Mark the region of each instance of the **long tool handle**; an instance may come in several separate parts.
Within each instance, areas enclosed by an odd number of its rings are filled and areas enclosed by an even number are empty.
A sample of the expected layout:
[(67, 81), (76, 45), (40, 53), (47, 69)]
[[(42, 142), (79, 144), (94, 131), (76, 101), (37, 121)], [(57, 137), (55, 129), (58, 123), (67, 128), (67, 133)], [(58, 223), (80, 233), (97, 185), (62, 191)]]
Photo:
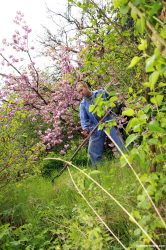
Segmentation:
[[(98, 128), (99, 124), (99, 122), (95, 127), (88, 135), (82, 143), (77, 149), (70, 159), (69, 162), (72, 161), (72, 160), (78, 152), (82, 147), (88, 140), (95, 130)], [(54, 181), (54, 179), (59, 177), (67, 167), (69, 165), (67, 164), (66, 164), (57, 176), (55, 176), (52, 180), (53, 183)], [(104, 121), (105, 118), (109, 115), (113, 108), (113, 106), (105, 115), (100, 121), (100, 122)]]

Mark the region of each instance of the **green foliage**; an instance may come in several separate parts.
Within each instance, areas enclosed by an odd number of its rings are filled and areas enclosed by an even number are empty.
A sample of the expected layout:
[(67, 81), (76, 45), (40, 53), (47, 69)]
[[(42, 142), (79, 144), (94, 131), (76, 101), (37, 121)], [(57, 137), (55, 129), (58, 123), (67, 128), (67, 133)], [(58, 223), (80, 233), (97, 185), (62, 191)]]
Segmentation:
[[(23, 125), (22, 126), (23, 122), (26, 118), (26, 112), (16, 111), (14, 117), (10, 121), (6, 121), (5, 118), (2, 118), (0, 124), (0, 150), (1, 154), (0, 163), (0, 186), (6, 186), (10, 181), (15, 182), (22, 178), (27, 178), (28, 175), (40, 173), (40, 166), (39, 168), (40, 160), (40, 156), (42, 159), (43, 151), (44, 149), (42, 145), (35, 146), (25, 132)], [(38, 153), (38, 158), (39, 160), (37, 165), (35, 159)], [(0, 115), (3, 115), (2, 111)], [(8, 110), (4, 111), (5, 112)]]
[[(98, 35), (94, 37), (94, 31), (86, 31), (88, 45), (82, 54), (84, 57), (84, 70), (87, 72), (96, 70), (96, 74), (106, 75), (110, 75), (113, 68), (115, 77), (121, 82), (120, 89), (126, 81), (126, 88), (123, 87), (123, 92), (128, 92), (128, 98), (126, 101), (126, 108), (121, 115), (131, 117), (126, 129), (128, 136), (126, 140), (126, 147), (130, 146), (128, 154), (121, 156), (121, 164), (124, 168), (127, 164), (126, 158), (131, 165), (136, 164), (139, 166), (139, 176), (145, 185), (145, 189), (141, 190), (142, 186), (138, 188), (137, 200), (138, 200), (137, 208), (144, 209), (145, 215), (142, 214), (136, 209), (132, 211), (133, 216), (135, 217), (152, 239), (160, 240), (156, 232), (165, 226), (162, 221), (152, 209), (150, 198), (155, 201), (155, 205), (160, 213), (160, 201), (163, 205), (163, 197), (165, 197), (165, 186), (166, 180), (164, 177), (166, 157), (165, 139), (166, 135), (165, 124), (165, 91), (166, 63), (165, 21), (164, 16), (165, 7), (165, 3), (157, 1), (136, 0), (134, 1), (113, 1), (114, 7), (121, 9), (116, 11), (108, 5), (107, 12), (102, 11), (98, 4), (93, 7), (94, 11), (100, 10), (100, 15), (99, 19), (103, 18), (104, 28), (99, 26)], [(90, 106), (90, 111), (96, 112), (101, 117), (104, 113), (104, 106), (111, 107), (104, 103), (101, 97), (98, 97), (94, 106)], [(149, 244), (150, 240), (147, 237), (140, 229), (136, 229), (133, 235), (139, 237), (135, 243), (131, 244), (131, 247), (135, 247), (143, 242), (143, 244)], [(124, 29), (124, 28), (130, 14), (133, 19), (132, 28)], [(110, 13), (116, 14), (116, 23), (109, 18)], [(136, 37), (139, 33), (140, 38), (137, 37), (137, 45), (131, 38), (131, 34)], [(112, 79), (106, 78), (102, 82), (104, 85)], [(95, 57), (96, 48), (99, 43), (98, 49), (99, 53)], [(112, 124), (108, 124), (107, 131), (111, 128)], [(127, 79), (125, 76), (124, 69), (127, 70)], [(161, 210), (161, 217), (165, 218), (164, 214)], [(99, 129), (103, 129), (102, 123)], [(139, 77), (135, 77), (139, 72)], [(136, 145), (132, 149), (131, 145)], [(100, 38), (98, 43), (97, 37)], [(119, 28), (121, 32), (117, 32)], [(93, 35), (94, 39), (90, 39)], [(115, 91), (115, 88), (110, 89)], [(91, 24), (95, 27), (94, 23)], [(117, 22), (119, 26), (116, 26)]]
[[(114, 7), (108, 2), (104, 8), (92, 0), (77, 2), (77, 6), (90, 15), (91, 28), (84, 29), (80, 32), (86, 40), (87, 46), (81, 51), (78, 59), (82, 66), (78, 70), (84, 81), (89, 83), (93, 88), (105, 86), (110, 93), (111, 98), (104, 103), (101, 95), (95, 100), (95, 104), (90, 107), (90, 111), (97, 112), (98, 117), (104, 115), (107, 109), (116, 105), (118, 101), (125, 103), (125, 109), (122, 113), (123, 116), (128, 116), (130, 120), (126, 128), (126, 145), (128, 152), (120, 158), (121, 166), (117, 162), (102, 166), (98, 166), (98, 170), (89, 169), (89, 160), (85, 146), (73, 160), (73, 164), (86, 166), (85, 172), (94, 177), (107, 190), (120, 201), (139, 224), (158, 245), (164, 243), (164, 238), (158, 236), (165, 234), (163, 222), (156, 212), (154, 205), (163, 219), (165, 219), (164, 206), (165, 201), (166, 179), (165, 175), (166, 167), (166, 120), (165, 115), (166, 111), (165, 94), (166, 60), (165, 21), (164, 17), (165, 3), (157, 1), (136, 0), (132, 1), (124, 0), (113, 0)], [(0, 245), (1, 249), (111, 249), (121, 249), (119, 245), (98, 221), (96, 217), (76, 191), (68, 177), (67, 171), (54, 185), (47, 179), (39, 178), (40, 169), (44, 177), (56, 174), (63, 167), (61, 162), (51, 160), (45, 161), (41, 169), (40, 162), (44, 157), (45, 149), (43, 145), (37, 144), (37, 138), (32, 134), (29, 123), (27, 127), (26, 113), (20, 112), (7, 124), (7, 120), (2, 120), (0, 131), (1, 144), (0, 149), (2, 156), (0, 163), (1, 170), (0, 177), (2, 191), (0, 195), (2, 205), (0, 209), (1, 224)], [(80, 190), (113, 231), (122, 241), (128, 249), (135, 248), (139, 245), (149, 245), (150, 241), (146, 234), (135, 224), (133, 219), (129, 218), (114, 201), (109, 199), (98, 187), (87, 178), (78, 172), (71, 171), (76, 183)], [(77, 140), (73, 141), (72, 149), (68, 150), (63, 159), (69, 160), (75, 151), (78, 144)], [(59, 157), (57, 147), (49, 153), (48, 157)], [(106, 132), (110, 132), (111, 127), (116, 125), (116, 121), (111, 121), (106, 126)], [(138, 179), (127, 166), (127, 161), (132, 165)], [(116, 97), (117, 89), (121, 91), (120, 100)], [(69, 79), (73, 85), (72, 73)], [(38, 155), (38, 162), (33, 158)], [(100, 124), (101, 129), (106, 125)], [(73, 0), (68, 1), (74, 5)], [(153, 205), (149, 197), (154, 201)], [(9, 111), (6, 105), (6, 112)], [(8, 184), (7, 188), (3, 187)]]
[[(59, 171), (64, 167), (62, 162), (57, 160), (56, 161), (54, 160), (48, 159), (50, 160), (43, 161), (42, 174), (45, 176), (51, 176), (54, 170), (58, 170)], [(87, 144), (77, 153), (77, 154), (72, 161), (73, 164), (78, 165), (87, 166), (91, 166), (91, 164), (88, 153)], [(77, 148), (77, 147), (74, 141), (71, 144), (71, 149), (68, 150), (66, 155), (62, 157), (64, 158), (62, 159), (69, 161), (72, 156), (75, 152)], [(59, 154), (55, 154), (54, 152), (50, 152), (47, 156), (49, 158), (59, 158)]]
[[(54, 186), (48, 178), (47, 180), (40, 177), (30, 177), (14, 186), (9, 184), (7, 191), (0, 193), (1, 204), (0, 213), (1, 222), (0, 245), (5, 249), (77, 249), (109, 249), (110, 244), (115, 249), (119, 248), (114, 238), (106, 232), (105, 228), (100, 224), (85, 202), (77, 192), (72, 184), (67, 172), (65, 172), (62, 179), (56, 179)], [(94, 207), (105, 219), (114, 232), (119, 233), (124, 244), (129, 245), (128, 241), (133, 242), (130, 231), (136, 228), (127, 219), (127, 218), (113, 201), (109, 200), (97, 187), (81, 174), (72, 170), (73, 177), (80, 189), (89, 200)], [(123, 200), (123, 196), (127, 197), (125, 204), (126, 206), (135, 206), (136, 199), (129, 196), (135, 196), (136, 186), (132, 185), (133, 179), (128, 171), (124, 174), (121, 168), (117, 168), (117, 163), (112, 162), (111, 165), (107, 163), (97, 171), (89, 168), (83, 169), (98, 181), (99, 175), (102, 181), (102, 185), (110, 192), (119, 195), (119, 201)], [(118, 177), (122, 175), (121, 179)]]

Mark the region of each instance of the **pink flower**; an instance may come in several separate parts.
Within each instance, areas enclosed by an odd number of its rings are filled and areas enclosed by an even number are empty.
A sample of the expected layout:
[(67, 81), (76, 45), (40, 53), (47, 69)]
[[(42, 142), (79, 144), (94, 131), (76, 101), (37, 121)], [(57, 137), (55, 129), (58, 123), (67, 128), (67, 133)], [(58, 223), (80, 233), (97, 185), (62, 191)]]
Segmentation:
[(32, 45), (31, 49), (34, 50), (34, 47)]
[(41, 135), (42, 133), (41, 129), (38, 133), (38, 135)]
[(72, 132), (73, 131), (68, 131), (67, 134), (71, 134)]
[(62, 150), (59, 152), (63, 155), (67, 153), (63, 150)]
[(36, 121), (36, 120), (33, 116), (32, 121)]
[(66, 150), (69, 146), (69, 144), (65, 145), (64, 146), (64, 147)]
[(67, 137), (70, 139), (74, 138), (73, 137), (73, 134), (72, 136)]

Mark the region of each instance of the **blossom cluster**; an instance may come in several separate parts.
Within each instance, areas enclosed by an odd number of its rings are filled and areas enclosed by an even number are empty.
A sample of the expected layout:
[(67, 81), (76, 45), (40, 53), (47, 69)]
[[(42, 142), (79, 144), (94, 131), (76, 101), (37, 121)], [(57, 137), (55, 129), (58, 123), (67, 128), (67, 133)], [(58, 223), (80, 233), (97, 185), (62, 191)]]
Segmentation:
[[(74, 70), (71, 62), (70, 53), (66, 53), (66, 48), (62, 47), (60, 52), (53, 51), (57, 61), (60, 65), (62, 74), (60, 79), (50, 86), (49, 82), (42, 76), (42, 72), (37, 68), (35, 67), (35, 63), (31, 58), (28, 46), (28, 36), (31, 31), (23, 19), (23, 15), (21, 12), (17, 12), (17, 16), (13, 21), (19, 26), (20, 30), (16, 30), (12, 38), (12, 42), (8, 43), (6, 39), (3, 40), (3, 45), (12, 47), (16, 51), (18, 55), (21, 53), (21, 57), (17, 58), (13, 55), (11, 55), (7, 58), (0, 54), (2, 58), (1, 65), (4, 67), (9, 65), (14, 73), (2, 74), (5, 87), (0, 93), (0, 99), (6, 103), (7, 103), (7, 109), (6, 117), (9, 121), (14, 116), (16, 112), (24, 108), (28, 114), (27, 118), (39, 128), (34, 130), (34, 133), (38, 135), (41, 141), (45, 144), (47, 149), (51, 149), (51, 148), (61, 144), (63, 148), (60, 153), (65, 154), (70, 145), (65, 142), (72, 140), (75, 132), (79, 129), (78, 125), (79, 115), (78, 106), (80, 102), (80, 95), (74, 90), (77, 82), (75, 77), (73, 86), (68, 78)], [(29, 59), (29, 63), (24, 65), (22, 63), (27, 56)], [(10, 101), (12, 97), (13, 93), (15, 93), (14, 103)], [(33, 50), (34, 46), (31, 46), (31, 50)], [(5, 49), (6, 48), (2, 48), (1, 52)]]

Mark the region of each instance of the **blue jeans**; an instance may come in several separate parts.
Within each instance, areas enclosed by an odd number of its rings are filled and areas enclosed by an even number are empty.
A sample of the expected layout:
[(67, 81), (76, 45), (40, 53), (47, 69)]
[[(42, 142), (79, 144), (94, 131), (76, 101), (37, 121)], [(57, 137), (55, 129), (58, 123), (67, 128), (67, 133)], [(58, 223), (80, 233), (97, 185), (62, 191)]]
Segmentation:
[[(89, 153), (92, 164), (94, 165), (97, 163), (102, 163), (103, 161), (101, 157), (103, 153), (104, 144), (106, 135), (103, 128), (103, 130), (99, 130), (99, 135), (97, 136), (92, 135), (90, 138), (89, 142), (88, 153)], [(123, 139), (118, 128), (114, 126), (111, 128), (110, 135), (122, 151), (125, 152), (126, 149), (125, 148)], [(118, 153), (121, 155), (121, 154), (117, 148)]]

